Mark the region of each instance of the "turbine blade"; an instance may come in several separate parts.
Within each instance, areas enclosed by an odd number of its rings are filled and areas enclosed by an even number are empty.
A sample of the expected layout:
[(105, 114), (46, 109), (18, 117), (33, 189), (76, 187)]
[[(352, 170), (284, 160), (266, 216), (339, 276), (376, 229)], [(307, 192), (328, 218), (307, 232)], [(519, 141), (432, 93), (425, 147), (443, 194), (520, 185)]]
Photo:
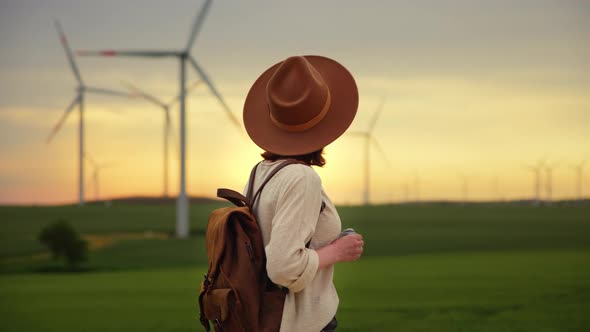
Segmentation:
[(193, 23), (193, 26), (190, 33), (187, 45), (185, 49), (187, 54), (194, 44), (196, 37), (202, 26), (205, 17), (209, 9), (211, 2), (211, 0), (206, 0), (196, 17)]
[(368, 130), (370, 134), (373, 130), (376, 124), (378, 118), (384, 107), (385, 102), (386, 98), (384, 97), (383, 97), (376, 111), (373, 116), (369, 125), (369, 129)]
[(76, 96), (75, 98), (67, 108), (58, 121), (54, 126), (47, 139), (46, 138), (46, 143), (49, 143), (53, 138), (59, 130), (65, 121), (72, 110), (79, 102), (79, 96)]
[(201, 68), (193, 57), (188, 57), (188, 58), (195, 69), (198, 73), (201, 78), (206, 84), (209, 88), (212, 93), (213, 93), (229, 116), (233, 124), (241, 131), (241, 124), (235, 115), (231, 111), (229, 107), (224, 100), (207, 75), (202, 68)]
[[(185, 95), (196, 88), (196, 87), (202, 83), (202, 80), (198, 79), (196, 80), (188, 85), (189, 86), (185, 88)], [(171, 107), (175, 105), (175, 104), (179, 102), (181, 96), (179, 93), (174, 99), (169, 102), (168, 106)]]
[(385, 152), (381, 146), (375, 138), (371, 136), (371, 141), (379, 152), (384, 160), (388, 166), (388, 167), (392, 167), (392, 165), (389, 160)]
[(54, 23), (57, 31), (60, 38), (60, 41), (65, 51), (67, 59), (74, 74), (79, 84), (82, 85), (82, 79), (78, 68), (75, 62), (71, 48), (70, 48), (65, 34), (59, 21), (55, 19)]
[(154, 96), (138, 88), (132, 84), (127, 82), (123, 82), (123, 86), (124, 85), (130, 90), (132, 94), (136, 95), (161, 107), (166, 107), (166, 105), (160, 100)]
[(98, 56), (111, 57), (116, 56), (139, 57), (158, 57), (179, 56), (182, 54), (177, 51), (162, 51), (142, 50), (138, 51), (114, 50), (102, 50), (98, 51), (84, 50), (79, 50), (75, 53), (80, 56)]
[(91, 93), (116, 96), (129, 98), (132, 97), (130, 93), (126, 92), (109, 89), (93, 87), (86, 87), (85, 90), (90, 93)]

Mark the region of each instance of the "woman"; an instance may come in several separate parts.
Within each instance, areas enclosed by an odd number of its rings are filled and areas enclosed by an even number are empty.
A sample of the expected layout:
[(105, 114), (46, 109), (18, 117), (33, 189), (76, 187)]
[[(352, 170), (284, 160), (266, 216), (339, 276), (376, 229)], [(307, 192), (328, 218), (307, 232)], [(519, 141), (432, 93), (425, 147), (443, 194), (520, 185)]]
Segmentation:
[(296, 159), (304, 163), (287, 165), (267, 183), (254, 206), (254, 212), (261, 227), (267, 260), (267, 272), (272, 282), (289, 289), (284, 305), (281, 326), (281, 332), (302, 331), (333, 331), (337, 324), (335, 317), (339, 301), (333, 282), (334, 263), (353, 261), (361, 256), (363, 249), (362, 236), (357, 234), (337, 238), (341, 231), (341, 222), (335, 207), (323, 189), (320, 177), (311, 166), (324, 166), (323, 148), (343, 134), (354, 118), (358, 105), (358, 91), (352, 75), (339, 63), (329, 58), (318, 56), (295, 56), (287, 59), (269, 68), (258, 78), (251, 88), (245, 102), (243, 115), (245, 127), (251, 139), (266, 152), (262, 154), (264, 160), (257, 166), (253, 187), (255, 191), (271, 171), (285, 159)]

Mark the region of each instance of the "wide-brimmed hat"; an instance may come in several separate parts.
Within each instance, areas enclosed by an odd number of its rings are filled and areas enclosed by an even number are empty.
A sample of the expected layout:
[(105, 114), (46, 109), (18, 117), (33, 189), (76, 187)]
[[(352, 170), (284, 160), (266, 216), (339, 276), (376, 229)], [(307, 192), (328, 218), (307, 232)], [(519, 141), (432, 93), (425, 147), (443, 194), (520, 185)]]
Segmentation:
[(332, 59), (320, 56), (293, 56), (270, 67), (252, 85), (245, 101), (243, 113), (244, 125), (249, 136), (260, 148), (278, 155), (290, 156), (306, 154), (316, 151), (326, 146), (343, 134), (353, 121), (358, 107), (358, 91), (354, 78), (344, 66)]

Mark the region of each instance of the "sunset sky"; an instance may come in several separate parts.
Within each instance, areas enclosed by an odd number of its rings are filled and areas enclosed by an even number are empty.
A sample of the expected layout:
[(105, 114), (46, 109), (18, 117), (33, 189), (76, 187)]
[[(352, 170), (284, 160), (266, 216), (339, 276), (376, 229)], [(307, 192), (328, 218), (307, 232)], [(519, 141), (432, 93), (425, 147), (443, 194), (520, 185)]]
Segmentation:
[[(581, 0), (479, 1), (265, 1), (215, 1), (191, 52), (204, 67), (239, 119), (249, 87), (265, 68), (292, 55), (317, 54), (332, 57), (348, 67), (358, 82), (361, 106), (350, 130), (364, 131), (382, 98), (387, 99), (373, 135), (384, 149), (391, 166), (387, 165), (376, 149), (371, 150), (372, 200), (377, 203), (410, 199), (463, 199), (462, 175), (467, 178), (469, 200), (529, 198), (533, 193), (533, 175), (526, 167), (543, 158), (558, 165), (553, 174), (555, 198), (572, 198), (575, 194), (575, 173), (570, 167), (590, 157), (590, 2)], [(73, 49), (142, 49), (181, 50), (186, 44), (192, 22), (203, 1), (99, 1), (7, 0), (0, 3), (0, 204), (48, 204), (74, 202), (77, 198), (77, 112), (72, 112), (66, 123), (50, 144), (44, 144), (48, 134), (74, 96), (76, 83), (52, 22), (59, 18)], [(145, 101), (88, 95), (85, 108), (87, 153), (101, 163), (113, 163), (100, 174), (101, 198), (131, 195), (157, 195), (162, 193), (162, 163), (163, 111)], [(190, 195), (213, 196), (217, 187), (242, 188), (261, 150), (230, 123), (217, 102), (203, 86), (188, 98), (187, 148), (188, 190)], [(167, 101), (178, 93), (178, 60), (167, 59), (77, 57), (78, 65), (86, 85), (124, 90), (121, 82), (130, 82)], [(361, 203), (363, 188), (363, 143), (358, 137), (344, 135), (326, 149), (327, 166), (318, 170), (325, 188), (336, 203)], [(178, 188), (178, 160), (175, 154), (170, 158), (172, 193)], [(94, 199), (91, 164), (86, 164), (87, 199)], [(179, 110), (173, 109), (174, 135), (173, 150), (177, 147)], [(590, 160), (584, 178), (585, 194), (590, 197)], [(196, 73), (189, 69), (189, 82), (197, 78)]]

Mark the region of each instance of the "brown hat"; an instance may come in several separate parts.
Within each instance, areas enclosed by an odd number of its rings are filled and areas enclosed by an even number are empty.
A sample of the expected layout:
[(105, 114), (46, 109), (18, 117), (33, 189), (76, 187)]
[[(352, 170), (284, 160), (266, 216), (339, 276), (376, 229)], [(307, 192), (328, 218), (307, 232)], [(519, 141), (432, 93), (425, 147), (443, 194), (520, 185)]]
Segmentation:
[(243, 118), (246, 131), (255, 144), (265, 150), (276, 154), (288, 156), (306, 154), (323, 148), (344, 133), (354, 119), (358, 105), (358, 90), (353, 77), (346, 68), (334, 60), (320, 56), (293, 56), (267, 69), (255, 82), (249, 92), (244, 105)]

